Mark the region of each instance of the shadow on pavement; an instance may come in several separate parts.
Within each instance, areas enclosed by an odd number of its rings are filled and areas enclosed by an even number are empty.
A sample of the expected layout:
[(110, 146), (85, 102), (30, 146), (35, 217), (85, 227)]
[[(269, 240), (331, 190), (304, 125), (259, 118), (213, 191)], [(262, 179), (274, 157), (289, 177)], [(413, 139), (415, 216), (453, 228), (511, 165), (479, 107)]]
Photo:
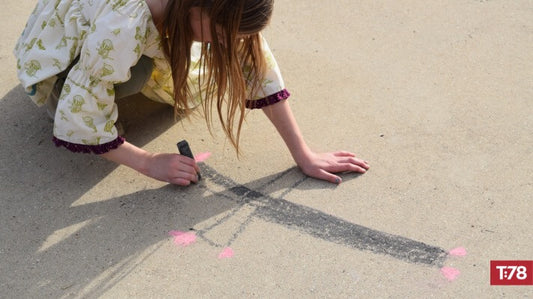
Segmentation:
[[(7, 290), (6, 294), (17, 294), (26, 297), (58, 297), (82, 291), (95, 298), (120, 281), (136, 258), (163, 240), (169, 238), (168, 232), (173, 229), (192, 230), (209, 244), (216, 247), (229, 247), (254, 217), (288, 227), (324, 240), (353, 248), (391, 256), (404, 261), (441, 267), (447, 253), (440, 248), (398, 236), (392, 235), (354, 224), (323, 212), (287, 201), (283, 197), (294, 189), (335, 188), (327, 183), (303, 184), (308, 178), (295, 168), (243, 184), (237, 183), (205, 164), (201, 165), (204, 178), (199, 184), (186, 188), (168, 185), (158, 189), (142, 190), (130, 194), (114, 196), (112, 191), (100, 193), (110, 197), (94, 202), (82, 204), (76, 202), (105, 178), (117, 166), (94, 155), (76, 154), (55, 147), (51, 141), (52, 125), (44, 110), (35, 107), (18, 85), (0, 101), (2, 146), (1, 157), (2, 196), (1, 205), (2, 269), (11, 269), (10, 275), (3, 276), (2, 289)], [(165, 105), (150, 102), (138, 95), (118, 105), (127, 128), (127, 139), (133, 143), (142, 146), (157, 137), (175, 123), (172, 109)], [(236, 227), (231, 235), (213, 241), (211, 232), (245, 207), (251, 210), (246, 219)], [(221, 213), (227, 215), (208, 227), (203, 223)], [(112, 272), (107, 280), (101, 281), (103, 271)], [(344, 175), (345, 180), (356, 179), (358, 175)], [(276, 197), (269, 195), (281, 190), (286, 190)], [(150, 126), (140, 126), (141, 120)]]

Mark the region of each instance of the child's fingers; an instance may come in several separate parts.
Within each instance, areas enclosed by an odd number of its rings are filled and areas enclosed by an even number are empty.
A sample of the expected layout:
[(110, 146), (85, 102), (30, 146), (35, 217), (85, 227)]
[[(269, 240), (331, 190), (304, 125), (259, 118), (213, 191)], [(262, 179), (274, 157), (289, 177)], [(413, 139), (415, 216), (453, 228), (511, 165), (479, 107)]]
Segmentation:
[(197, 174), (200, 172), (200, 169), (195, 159), (193, 159), (183, 155), (179, 155), (180, 159), (180, 162), (183, 163), (183, 164), (193, 168)]
[(338, 151), (332, 154), (335, 156), (338, 157), (353, 157), (357, 156), (353, 153), (346, 151)]
[(346, 171), (353, 172), (362, 173), (366, 173), (367, 170), (368, 169), (361, 166), (356, 165), (348, 163), (349, 164), (344, 164), (344, 170), (341, 171), (344, 172), (348, 172)]
[(332, 183), (336, 184), (340, 184), (342, 181), (342, 179), (338, 176), (326, 171), (322, 169), (321, 169), (316, 177), (316, 178), (331, 182)]
[(175, 164), (173, 164), (171, 172), (169, 175), (170, 177), (169, 182), (175, 184), (185, 186), (189, 185), (192, 182), (197, 182), (198, 178), (199, 168), (194, 159), (181, 155), (177, 155), (178, 158)]
[(186, 163), (177, 163), (179, 164), (174, 164), (170, 173), (168, 174), (174, 177), (188, 177), (183, 175), (185, 174), (189, 174), (194, 175), (197, 171), (194, 164), (191, 165)]
[(196, 171), (194, 170), (186, 172), (184, 171), (181, 173), (180, 173), (179, 177), (187, 180), (191, 182), (193, 182), (197, 183), (198, 181), (198, 175)]
[(350, 157), (356, 159), (351, 161), (353, 162), (350, 163), (355, 163), (355, 164), (363, 166), (363, 164), (366, 169), (369, 167), (368, 162), (358, 158), (356, 158), (355, 157), (357, 156), (353, 153), (345, 151), (340, 151), (333, 153), (333, 155), (338, 158), (343, 157)]
[(182, 163), (190, 166), (193, 167), (196, 165), (196, 161), (192, 158), (182, 155), (176, 155), (179, 157), (179, 161)]
[(181, 178), (173, 178), (167, 183), (169, 183), (182, 186), (187, 186), (191, 184), (191, 182), (192, 181)]
[(334, 166), (328, 167), (323, 170), (334, 173), (353, 172), (361, 173), (365, 173), (367, 170), (364, 168), (360, 166), (349, 163), (341, 163)]
[(169, 183), (175, 184), (183, 186), (188, 186), (192, 182), (198, 183), (198, 177), (192, 168), (192, 172), (183, 170), (179, 171), (169, 179)]
[(368, 170), (370, 166), (369, 166), (367, 162), (363, 160), (355, 158), (345, 158), (347, 159), (342, 159), (338, 161), (339, 163), (346, 164), (352, 164), (363, 168)]

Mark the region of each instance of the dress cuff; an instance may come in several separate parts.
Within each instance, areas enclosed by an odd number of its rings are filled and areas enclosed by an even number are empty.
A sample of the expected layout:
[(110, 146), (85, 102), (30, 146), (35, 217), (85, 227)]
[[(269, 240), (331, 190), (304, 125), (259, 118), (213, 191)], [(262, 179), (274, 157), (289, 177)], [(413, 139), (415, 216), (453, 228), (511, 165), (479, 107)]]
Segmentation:
[(110, 142), (98, 145), (92, 145), (78, 144), (72, 143), (65, 141), (59, 139), (54, 136), (53, 141), (57, 147), (62, 146), (71, 151), (77, 153), (93, 153), (98, 155), (103, 154), (117, 148), (125, 142), (125, 140), (123, 137), (119, 136), (114, 140)]
[(283, 100), (286, 100), (290, 95), (290, 93), (285, 89), (282, 90), (269, 96), (256, 100), (247, 100), (246, 103), (246, 108), (251, 109), (259, 109), (279, 102)]

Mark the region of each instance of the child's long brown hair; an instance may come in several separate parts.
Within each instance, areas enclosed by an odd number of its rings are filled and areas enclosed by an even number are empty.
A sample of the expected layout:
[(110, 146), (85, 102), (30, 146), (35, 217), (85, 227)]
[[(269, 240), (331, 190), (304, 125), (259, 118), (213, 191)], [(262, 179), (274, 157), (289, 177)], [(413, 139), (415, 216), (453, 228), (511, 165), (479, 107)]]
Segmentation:
[[(169, 0), (166, 10), (164, 20), (160, 28), (163, 35), (162, 46), (171, 66), (174, 86), (175, 109), (188, 111), (192, 97), (191, 91), (187, 80), (191, 63), (191, 47), (194, 40), (190, 23), (189, 10), (193, 7), (199, 7), (206, 13), (210, 20), (211, 43), (205, 43), (202, 47), (202, 68), (206, 74), (205, 81), (199, 81), (205, 117), (209, 128), (211, 129), (213, 104), (216, 105), (217, 113), (223, 128), (235, 149), (239, 154), (239, 140), (241, 129), (245, 114), (245, 104), (247, 97), (247, 87), (250, 94), (255, 94), (261, 86), (261, 81), (266, 68), (266, 63), (261, 50), (261, 39), (259, 32), (266, 27), (272, 14), (273, 6), (273, 0)], [(217, 31), (217, 27), (222, 30), (222, 35)]]

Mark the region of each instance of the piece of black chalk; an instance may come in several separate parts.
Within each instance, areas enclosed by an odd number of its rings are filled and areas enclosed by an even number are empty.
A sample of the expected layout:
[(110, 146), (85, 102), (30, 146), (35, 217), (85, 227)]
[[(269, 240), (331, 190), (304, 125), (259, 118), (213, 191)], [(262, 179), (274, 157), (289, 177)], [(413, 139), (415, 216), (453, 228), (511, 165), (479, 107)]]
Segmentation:
[[(177, 145), (179, 152), (181, 155), (186, 156), (190, 158), (194, 159), (194, 157), (187, 141), (185, 140), (183, 140), (179, 142), (178, 141)], [(197, 174), (199, 181), (201, 178), (201, 176), (199, 172)]]

